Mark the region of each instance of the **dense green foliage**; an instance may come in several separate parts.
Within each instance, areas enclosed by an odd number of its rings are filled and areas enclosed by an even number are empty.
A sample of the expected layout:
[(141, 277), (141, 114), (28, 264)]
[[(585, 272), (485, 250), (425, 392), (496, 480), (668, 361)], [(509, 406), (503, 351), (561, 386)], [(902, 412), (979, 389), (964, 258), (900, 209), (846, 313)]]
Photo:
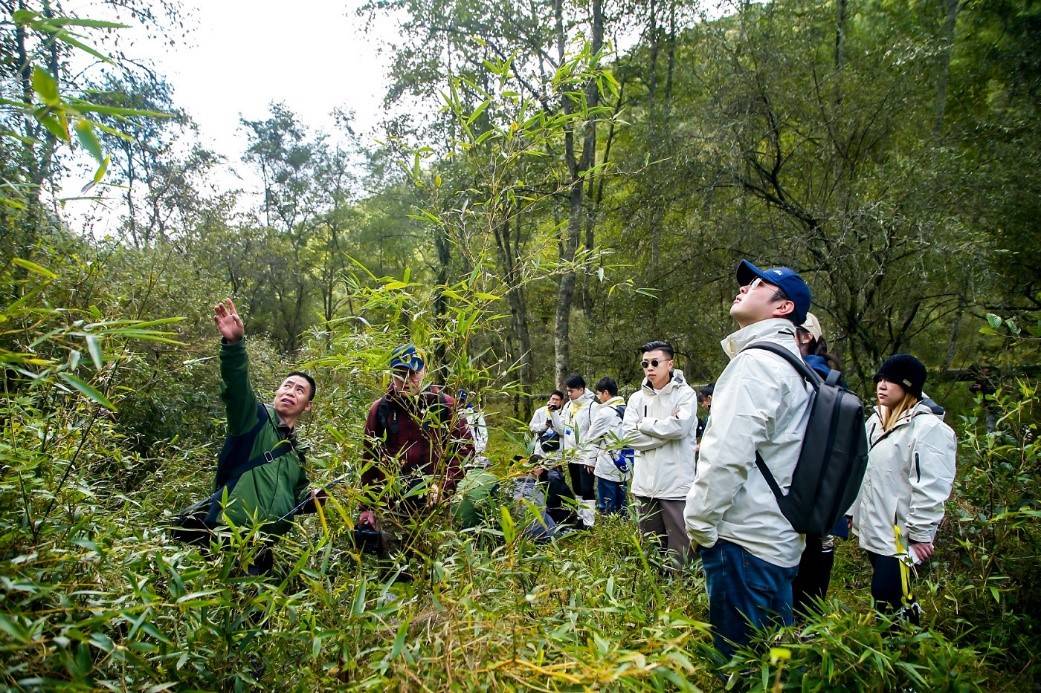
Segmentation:
[[(0, 407), (0, 686), (14, 688), (386, 688), (577, 688), (1022, 689), (1038, 681), (1040, 508), (1038, 215), (1041, 196), (1041, 5), (1035, 2), (744, 2), (707, 17), (683, 1), (506, 4), (470, 0), (371, 2), (365, 12), (396, 11), (401, 23), (380, 146), (309, 131), (285, 104), (242, 124), (249, 140), (246, 160), (266, 185), (261, 206), (242, 214), (243, 200), (206, 185), (221, 163), (201, 145), (166, 82), (117, 50), (93, 72), (73, 68), (111, 23), (62, 18), (55, 3), (0, 3), (0, 348), (4, 394)], [(864, 388), (882, 356), (909, 349), (930, 365), (929, 393), (946, 405), (960, 441), (959, 475), (934, 559), (915, 584), (926, 613), (921, 630), (883, 622), (869, 609), (867, 565), (851, 542), (840, 545), (831, 598), (820, 617), (764, 638), (727, 665), (716, 662), (705, 625), (707, 604), (701, 577), (665, 578), (629, 521), (612, 520), (544, 547), (519, 537), (531, 510), (512, 503), (509, 491), (528, 413), (564, 370), (614, 376), (630, 391), (639, 376), (633, 347), (651, 337), (672, 339), (693, 382), (709, 382), (721, 370), (735, 264), (740, 257), (798, 267), (813, 285), (817, 312), (856, 389)], [(405, 584), (353, 551), (348, 540), (361, 500), (355, 487), (364, 413), (385, 386), (386, 353), (406, 338), (430, 350), (438, 382), (479, 392), (494, 432), (491, 459), (504, 481), (480, 531), (457, 532), (447, 502), (425, 526), (422, 568)], [(246, 316), (253, 380), (266, 394), (289, 367), (304, 364), (318, 375), (319, 397), (303, 431), (316, 484), (347, 474), (322, 515), (304, 520), (277, 548), (277, 574), (268, 580), (243, 576), (261, 538), (239, 527), (216, 558), (171, 542), (162, 527), (171, 514), (208, 491), (223, 427), (210, 304), (232, 294)], [(117, 235), (101, 239), (65, 217), (55, 192), (78, 148), (90, 155), (89, 193), (116, 182), (124, 211)], [(158, 30), (177, 22), (175, 8), (120, 1), (134, 19)], [(640, 31), (624, 53), (610, 38)]]

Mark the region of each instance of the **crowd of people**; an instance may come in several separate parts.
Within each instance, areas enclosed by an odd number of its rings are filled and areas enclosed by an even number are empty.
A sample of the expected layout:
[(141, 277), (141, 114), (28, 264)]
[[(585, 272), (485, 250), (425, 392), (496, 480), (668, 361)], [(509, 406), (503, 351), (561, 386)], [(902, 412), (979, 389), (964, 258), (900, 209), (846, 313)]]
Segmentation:
[[(573, 374), (533, 413), (525, 475), (515, 483), (514, 497), (538, 506), (542, 515), (528, 531), (535, 540), (593, 527), (598, 516), (633, 517), (667, 573), (684, 577), (703, 571), (715, 646), (726, 656), (749, 641), (753, 630), (774, 623), (786, 623), (820, 605), (828, 590), (836, 540), (854, 533), (872, 568), (871, 594), (878, 609), (915, 619), (907, 588), (909, 566), (929, 560), (955, 475), (955, 434), (943, 421), (943, 410), (923, 394), (927, 368), (911, 354), (896, 354), (880, 365), (875, 376), (876, 405), (865, 423), (867, 466), (855, 501), (830, 530), (815, 536), (798, 532), (780, 507), (777, 492), (789, 489), (803, 449), (815, 388), (777, 349), (792, 353), (827, 382), (841, 381), (841, 364), (829, 352), (820, 321), (811, 312), (811, 289), (797, 272), (785, 267), (763, 269), (745, 260), (736, 269), (737, 292), (729, 311), (738, 328), (720, 343), (730, 361), (713, 384), (695, 391), (675, 362), (675, 350), (667, 341), (648, 341), (639, 349), (643, 378), (638, 389), (624, 400), (613, 377), (601, 377), (590, 389), (582, 375)], [(360, 483), (365, 499), (357, 524), (361, 545), (382, 552), (408, 551), (408, 529), (454, 493), (468, 525), (476, 522), (475, 498), (491, 495), (503, 481), (486, 469), (487, 423), (468, 392), (455, 397), (425, 383), (426, 361), (415, 345), (403, 345), (390, 354), (390, 384), (368, 411)], [(291, 514), (314, 509), (327, 499), (324, 491), (309, 489), (302, 454), (294, 438), (295, 423), (310, 408), (317, 384), (302, 371), (287, 375), (270, 405), (257, 402), (249, 385), (241, 319), (229, 299), (215, 307), (215, 321), (222, 337), (221, 360), (229, 434), (206, 517), (211, 525), (262, 521), (271, 538), (285, 531)], [(270, 569), (270, 557), (254, 566), (259, 573)]]

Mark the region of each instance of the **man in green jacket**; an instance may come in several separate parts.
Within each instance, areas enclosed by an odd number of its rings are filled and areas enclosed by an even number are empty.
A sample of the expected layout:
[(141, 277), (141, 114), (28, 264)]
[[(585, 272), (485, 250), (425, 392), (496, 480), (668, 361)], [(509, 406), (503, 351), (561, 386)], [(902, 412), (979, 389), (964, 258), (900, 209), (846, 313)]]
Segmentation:
[[(308, 490), (308, 481), (304, 467), (304, 455), (295, 438), (295, 427), (301, 416), (310, 410), (316, 387), (313, 377), (298, 371), (291, 373), (283, 380), (270, 404), (259, 403), (249, 380), (247, 354), (244, 342), (244, 324), (229, 297), (214, 307), (214, 320), (222, 339), (220, 354), (223, 399), (227, 414), (228, 432), (216, 474), (217, 502), (212, 503), (208, 525), (215, 526), (219, 524), (250, 525), (255, 521), (262, 523), (267, 534), (278, 536), (289, 530), (294, 514), (314, 512), (316, 504), (325, 500), (325, 491)], [(257, 556), (249, 571), (255, 574), (269, 572), (273, 564), (269, 546)], [(227, 503), (219, 502), (226, 490)]]

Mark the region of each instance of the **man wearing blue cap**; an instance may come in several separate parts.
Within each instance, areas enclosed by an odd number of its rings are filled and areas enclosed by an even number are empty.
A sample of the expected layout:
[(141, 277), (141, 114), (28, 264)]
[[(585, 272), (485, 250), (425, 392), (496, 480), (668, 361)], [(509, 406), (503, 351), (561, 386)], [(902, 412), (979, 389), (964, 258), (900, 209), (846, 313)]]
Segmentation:
[(713, 392), (712, 413), (701, 443), (694, 480), (686, 499), (684, 518), (689, 535), (704, 564), (715, 646), (727, 657), (750, 640), (752, 630), (775, 620), (792, 623), (792, 585), (804, 547), (804, 539), (784, 517), (766, 480), (755, 464), (758, 451), (783, 491), (790, 486), (808, 420), (812, 389), (797, 371), (781, 357), (766, 350), (745, 348), (754, 343), (771, 342), (800, 356), (795, 330), (805, 319), (811, 303), (811, 291), (797, 272), (785, 266), (763, 270), (744, 259), (737, 268), (738, 292), (729, 311), (740, 328), (721, 342), (731, 360), (717, 381)]
[[(472, 455), (472, 439), (464, 418), (457, 415), (454, 400), (436, 388), (425, 388), (423, 382), (426, 371), (424, 360), (415, 346), (408, 343), (395, 349), (390, 358), (391, 380), (387, 392), (371, 405), (364, 429), (365, 440), (362, 457), (365, 465), (360, 482), (372, 500), (379, 501), (398, 516), (412, 516), (431, 506), (454, 490), (463, 473), (461, 460)], [(359, 519), (359, 525), (382, 529), (372, 507), (366, 507)], [(421, 485), (426, 487), (426, 493), (415, 492)]]

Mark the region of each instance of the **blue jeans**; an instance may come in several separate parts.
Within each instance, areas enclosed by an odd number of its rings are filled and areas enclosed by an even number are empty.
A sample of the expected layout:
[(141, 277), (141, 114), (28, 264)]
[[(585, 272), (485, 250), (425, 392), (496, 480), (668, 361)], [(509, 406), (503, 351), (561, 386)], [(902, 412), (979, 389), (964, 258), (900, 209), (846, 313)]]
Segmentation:
[(624, 514), (626, 506), (626, 488), (624, 482), (619, 482), (597, 477), (597, 510), (603, 514)]
[(731, 657), (736, 649), (750, 642), (753, 631), (777, 621), (787, 626), (793, 622), (792, 603), (792, 583), (799, 567), (783, 568), (756, 557), (739, 545), (720, 538), (712, 548), (699, 550), (705, 572), (710, 606), (709, 620), (712, 626), (715, 647), (727, 658)]

